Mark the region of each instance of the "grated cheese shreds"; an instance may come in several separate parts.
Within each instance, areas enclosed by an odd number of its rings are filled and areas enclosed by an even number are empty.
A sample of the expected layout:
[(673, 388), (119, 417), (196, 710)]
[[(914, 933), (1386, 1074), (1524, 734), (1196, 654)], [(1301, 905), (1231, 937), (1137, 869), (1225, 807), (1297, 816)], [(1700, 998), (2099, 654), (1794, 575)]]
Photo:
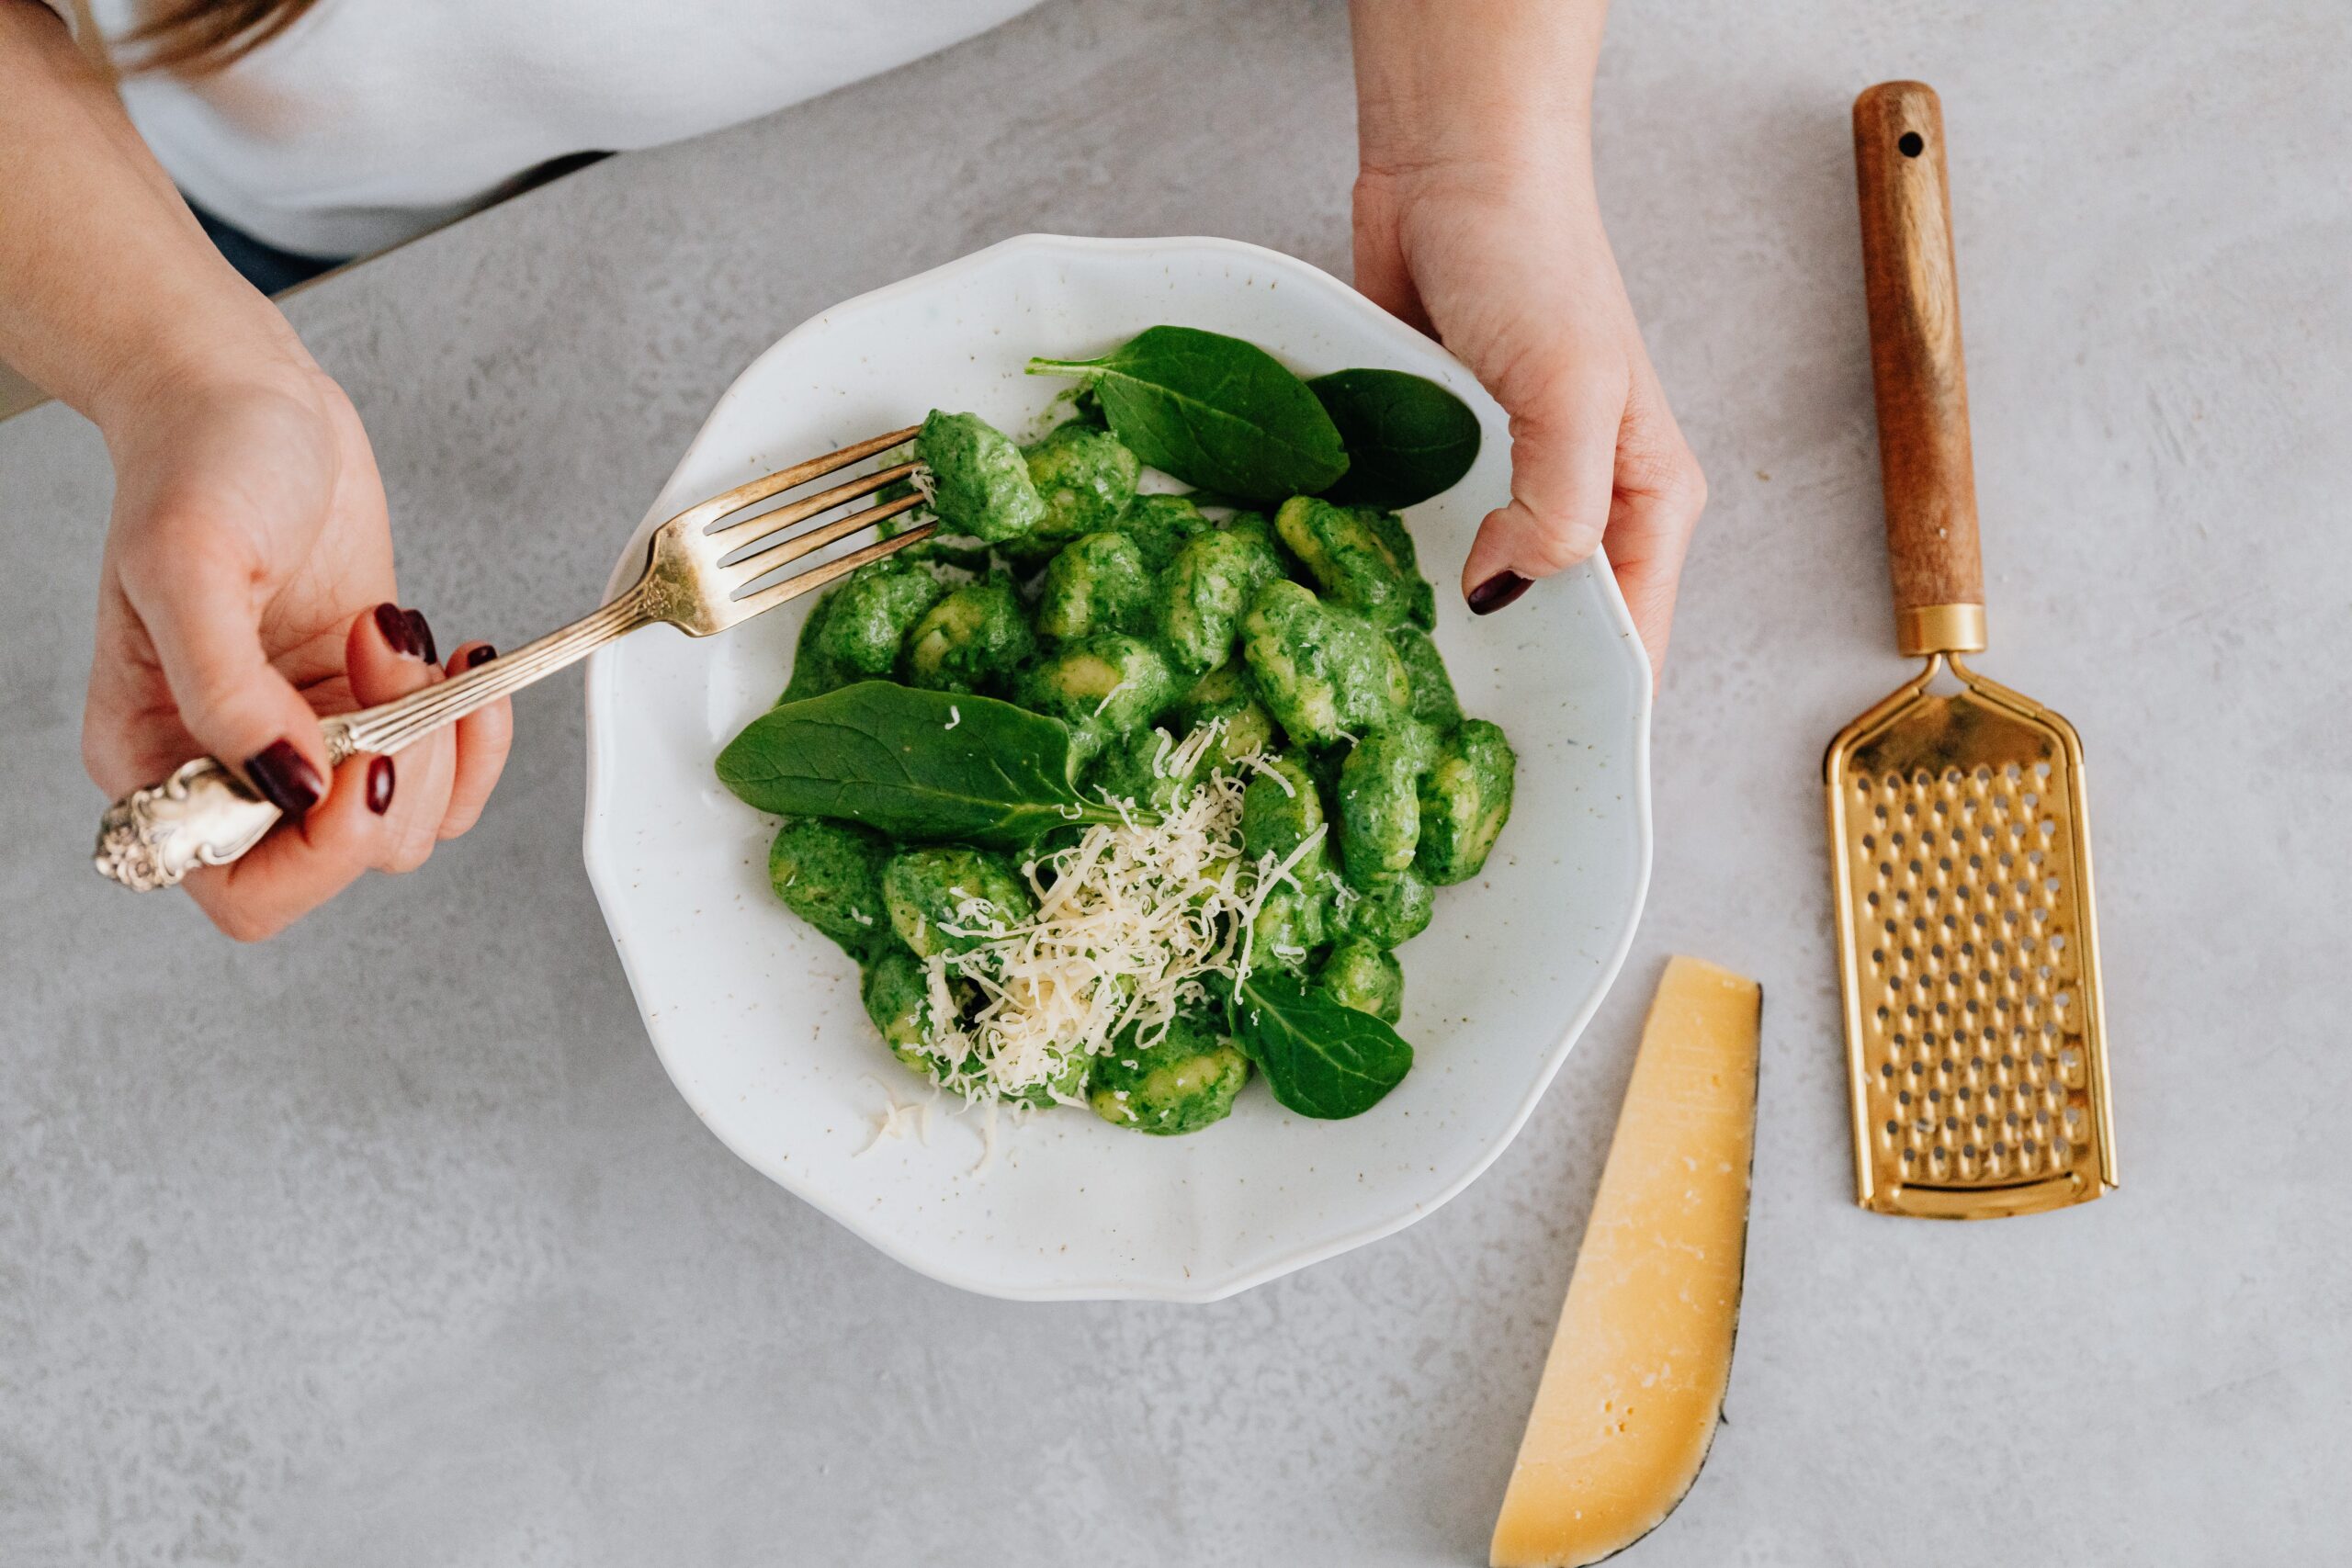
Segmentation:
[(1326, 871), (1320, 874), (1332, 894), (1332, 910), (1335, 916), (1344, 920), (1351, 906), (1363, 896), (1336, 873)]
[(927, 1145), (929, 1139), (930, 1101), (926, 1100), (901, 1101), (890, 1087), (871, 1074), (864, 1074), (863, 1080), (873, 1085), (883, 1095), (885, 1109), (877, 1113), (872, 1138), (851, 1157), (855, 1158), (871, 1153), (885, 1141), (903, 1136), (903, 1121), (912, 1117), (919, 1140)]
[(967, 1178), (977, 1179), (984, 1178), (994, 1164), (998, 1151), (998, 1106), (993, 1100), (987, 1103), (985, 1119), (982, 1127), (983, 1149), (978, 1160), (966, 1174)]
[(1295, 799), (1298, 794), (1296, 786), (1281, 769), (1275, 766), (1268, 754), (1260, 751), (1243, 760), (1245, 764), (1259, 773), (1274, 781), (1283, 791), (1287, 797)]
[[(1271, 853), (1251, 863), (1239, 847), (1245, 780), (1265, 761), (1261, 753), (1212, 773), (1182, 794), (1158, 824), (1138, 820), (1132, 802), (1108, 797), (1123, 820), (1090, 827), (1077, 843), (1022, 868), (1037, 900), (1035, 914), (1011, 928), (991, 922), (977, 898), (960, 905), (941, 930), (977, 943), (964, 953), (937, 954), (925, 961), (936, 1051), (953, 1066), (941, 1078), (945, 1087), (975, 1100), (992, 1103), (1045, 1090), (1056, 1100), (1069, 1098), (1054, 1087), (1080, 1058), (1109, 1051), (1114, 1037), (1132, 1023), (1139, 1045), (1157, 1043), (1182, 1008), (1207, 1001), (1209, 975), (1238, 983), (1250, 970), (1251, 924), (1266, 897), (1320, 841), (1319, 832), (1279, 862)], [(1154, 771), (1161, 777), (1184, 777), (1203, 760), (1221, 727), (1211, 724), (1154, 757)], [(969, 999), (956, 1006), (959, 987)]]

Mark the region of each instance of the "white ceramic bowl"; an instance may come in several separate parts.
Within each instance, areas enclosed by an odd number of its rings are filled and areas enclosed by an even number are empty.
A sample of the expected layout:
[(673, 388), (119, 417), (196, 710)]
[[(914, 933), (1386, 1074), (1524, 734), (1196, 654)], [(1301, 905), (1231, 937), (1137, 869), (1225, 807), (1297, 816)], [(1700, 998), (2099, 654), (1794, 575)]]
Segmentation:
[(795, 604), (722, 637), (695, 641), (656, 627), (597, 653), (588, 671), (586, 863), (657, 1052), (683, 1096), (723, 1143), (760, 1170), (908, 1266), (957, 1286), (1006, 1298), (1214, 1300), (1396, 1231), (1438, 1207), (1487, 1168), (1522, 1124), (1619, 969), (1644, 900), (1651, 854), (1646, 750), (1651, 675), (1611, 576), (1598, 562), (1539, 585), (1506, 614), (1473, 618), (1452, 588), (1477, 519), (1509, 494), (1509, 440), (1503, 414), (1456, 361), (1328, 275), (1276, 252), (1215, 239), (1101, 240), (1028, 235), (843, 304), (802, 325), (758, 358), (722, 397), (623, 554), (615, 586), (641, 561), (648, 532), (684, 506), (756, 474), (943, 409), (971, 410), (1024, 436), (1066, 383), (1023, 375), (1029, 355), (1091, 355), (1160, 321), (1214, 329), (1260, 343), (1306, 375), (1361, 365), (1397, 367), (1442, 380), (1470, 402), (1486, 426), (1483, 453), (1463, 483), (1408, 514), (1442, 605), (1438, 637), (1468, 712), (1503, 723), (1521, 759), (1513, 815), (1482, 878), (1441, 893), (1433, 926), (1400, 951), (1416, 1066), (1382, 1103), (1356, 1120), (1322, 1123), (1287, 1113), (1255, 1082), (1227, 1122), (1185, 1138), (1140, 1137), (1069, 1108), (1003, 1125), (984, 1171), (982, 1116), (935, 1104), (927, 1135), (876, 1139), (884, 1106), (925, 1093), (885, 1052), (861, 1008), (855, 965), (772, 897), (763, 871), (773, 824), (717, 784), (713, 757), (782, 687), (804, 611)]

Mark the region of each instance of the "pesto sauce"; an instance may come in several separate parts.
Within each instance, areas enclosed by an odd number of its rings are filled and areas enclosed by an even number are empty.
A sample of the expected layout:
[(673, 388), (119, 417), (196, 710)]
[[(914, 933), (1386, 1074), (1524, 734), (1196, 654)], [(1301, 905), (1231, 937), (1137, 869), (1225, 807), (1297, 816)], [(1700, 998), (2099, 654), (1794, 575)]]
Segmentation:
[[(1400, 518), (1305, 496), (1217, 525), (1187, 497), (1136, 493), (1142, 465), (1110, 429), (1080, 418), (1022, 448), (975, 415), (933, 412), (917, 440), (943, 526), (985, 543), (958, 554), (890, 557), (853, 572), (811, 608), (772, 734), (741, 736), (722, 761), (721, 777), (757, 806), (794, 802), (770, 858), (777, 897), (864, 963), (865, 1006), (895, 1056), (933, 1080), (962, 1070), (928, 1045), (936, 1024), (921, 956), (981, 940), (942, 931), (983, 912), (1008, 924), (1027, 918), (1033, 900), (1014, 859), (974, 840), (1046, 847), (1075, 836), (1071, 821), (1116, 819), (1104, 795), (1147, 812), (1170, 810), (1186, 784), (1157, 764), (1201, 724), (1224, 725), (1198, 771), (1270, 753), (1274, 774), (1252, 779), (1243, 796), (1243, 852), (1283, 859), (1313, 840), (1252, 927), (1256, 971), (1222, 1016), (1181, 1016), (1163, 1042), (1077, 1063), (1062, 1091), (1081, 1096), (1106, 1120), (1154, 1134), (1189, 1134), (1227, 1115), (1254, 1060), (1285, 1104), (1310, 1115), (1355, 1115), (1401, 1077), (1412, 1052), (1388, 1027), (1401, 1011), (1402, 971), (1391, 951), (1429, 925), (1433, 886), (1476, 875), (1509, 815), (1515, 760), (1498, 728), (1464, 718), (1429, 628), (1435, 602)], [(967, 839), (921, 848), (835, 817), (917, 824), (939, 808)], [(872, 686), (865, 680), (930, 689), (932, 706), (882, 721)], [(865, 745), (863, 780), (829, 780), (826, 735)], [(930, 773), (938, 740), (963, 726), (953, 778)], [(841, 710), (812, 729), (797, 717), (829, 692)], [(860, 739), (870, 710), (894, 738), (880, 750)], [(950, 1005), (968, 1008), (978, 993), (959, 981)]]

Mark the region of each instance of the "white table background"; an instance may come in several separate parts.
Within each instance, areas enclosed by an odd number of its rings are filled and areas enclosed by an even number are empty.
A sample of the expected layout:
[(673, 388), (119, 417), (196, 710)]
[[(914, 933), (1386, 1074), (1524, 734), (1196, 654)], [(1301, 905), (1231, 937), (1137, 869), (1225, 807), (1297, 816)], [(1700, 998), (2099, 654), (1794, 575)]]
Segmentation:
[[(1657, 875), (1626, 976), (1517, 1145), (1469, 1193), (1407, 1234), (1215, 1307), (1018, 1306), (965, 1296), (891, 1265), (729, 1157), (671, 1092), (645, 1041), (580, 867), (577, 687), (534, 694), (508, 781), (483, 828), (413, 878), (374, 882), (266, 948), (221, 943), (179, 902), (105, 889), (82, 859), (97, 805), (75, 750), (107, 470), (95, 433), (54, 406), (0, 425), (0, 1562), (47, 1564), (1427, 1564), (1478, 1562), (1590, 1201), (1647, 990), (1666, 953), (1691, 950), (1764, 979), (1767, 1042), (1747, 1298), (1725, 1429), (1690, 1502), (1628, 1562), (1649, 1564), (2322, 1562), (2350, 1538), (2352, 1218), (2344, 1170), (2352, 563), (2343, 500), (2352, 402), (2352, 13), (2340, 3), (1621, 3), (1600, 87), (1600, 172), (1613, 235), (1664, 380), (1713, 481), (1657, 723)], [(1328, 0), (1056, 0), (996, 35), (834, 97), (690, 145), (614, 160), (316, 288), (291, 313), (372, 430), (398, 523), (404, 590), (441, 636), (515, 642), (591, 600), (621, 538), (719, 389), (752, 354), (819, 307), (1018, 231), (1228, 233), (1346, 272), (1352, 118), (1343, 8)], [(1984, 1226), (1893, 1222), (1853, 1210), (1816, 769), (1838, 725), (1894, 685), (1846, 112), (1861, 85), (1906, 74), (1936, 84), (1946, 104), (1997, 676), (2072, 716), (2089, 747), (2123, 1190), (2085, 1210)]]

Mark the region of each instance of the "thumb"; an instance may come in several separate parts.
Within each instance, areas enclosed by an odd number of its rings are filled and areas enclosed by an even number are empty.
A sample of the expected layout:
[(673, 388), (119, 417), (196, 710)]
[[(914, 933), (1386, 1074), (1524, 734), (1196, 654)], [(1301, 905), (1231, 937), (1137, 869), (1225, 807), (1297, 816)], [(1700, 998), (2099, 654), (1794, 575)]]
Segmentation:
[(187, 730), (200, 748), (243, 774), (254, 789), (291, 818), (299, 818), (328, 793), (330, 772), (316, 713), (267, 657), (260, 634), (263, 572), (215, 530), (177, 529), (146, 541), (149, 547), (121, 573), (126, 596), (154, 646), (161, 671)]
[(1513, 377), (1496, 389), (1509, 415), (1511, 436), (1511, 501), (1484, 519), (1464, 564), (1462, 585), (1472, 608), (1482, 615), (1508, 604), (1534, 579), (1553, 575), (1589, 557), (1600, 544), (1609, 518), (1618, 438), (1626, 406), (1626, 386), (1620, 380), (1578, 372), (1572, 357), (1553, 376)]

